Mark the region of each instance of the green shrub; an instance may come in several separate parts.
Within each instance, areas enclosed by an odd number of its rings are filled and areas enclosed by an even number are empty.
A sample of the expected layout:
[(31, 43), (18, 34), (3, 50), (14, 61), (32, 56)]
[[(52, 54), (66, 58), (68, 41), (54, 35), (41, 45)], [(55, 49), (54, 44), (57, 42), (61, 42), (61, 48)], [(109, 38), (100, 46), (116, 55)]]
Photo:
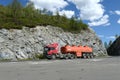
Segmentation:
[(65, 31), (76, 32), (80, 32), (82, 30), (86, 30), (88, 27), (88, 25), (83, 23), (82, 20), (79, 20), (79, 21), (74, 18), (76, 17), (72, 17), (71, 19), (66, 18), (65, 14), (64, 16), (60, 16), (58, 12), (57, 11), (57, 15), (55, 16), (53, 16), (47, 13), (47, 10), (44, 11), (40, 10), (36, 10), (34, 7), (34, 5), (35, 4), (31, 3), (24, 7), (20, 4), (18, 0), (13, 0), (13, 2), (7, 6), (0, 6), (0, 28), (13, 29), (20, 29), (23, 27), (21, 26), (26, 26), (32, 28), (38, 25), (44, 26), (48, 25), (60, 27), (61, 28)]
[(44, 59), (45, 58), (43, 54), (35, 54), (34, 59)]

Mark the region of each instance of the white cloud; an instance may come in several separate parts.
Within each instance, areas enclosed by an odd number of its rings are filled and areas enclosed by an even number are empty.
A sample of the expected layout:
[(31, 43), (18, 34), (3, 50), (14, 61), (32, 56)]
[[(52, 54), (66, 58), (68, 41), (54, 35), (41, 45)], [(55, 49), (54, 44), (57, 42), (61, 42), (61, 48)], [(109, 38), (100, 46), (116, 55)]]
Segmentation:
[(101, 38), (104, 38), (106, 36), (102, 35), (97, 35)]
[(90, 25), (88, 26), (98, 26), (102, 25), (106, 26), (110, 25), (109, 21), (109, 17), (106, 13), (104, 16), (105, 9), (104, 11), (104, 7), (100, 2), (104, 1), (102, 0), (68, 0), (74, 3), (76, 6), (78, 10), (79, 8), (80, 12), (80, 18), (83, 20), (87, 20), (91, 22), (87, 23)]
[(109, 16), (108, 15), (104, 15), (103, 17), (98, 20), (93, 21), (87, 24), (90, 26), (97, 26), (102, 25), (106, 26), (110, 25), (109, 20), (108, 21)]
[[(120, 16), (120, 10), (116, 10), (115, 13)], [(117, 23), (120, 24), (120, 19), (118, 19)]]
[(68, 5), (69, 4), (65, 1), (63, 0), (46, 0), (48, 1), (44, 0), (28, 0), (34, 3), (36, 9), (42, 9), (40, 10), (46, 9), (53, 12), (54, 13), (56, 13), (57, 9), (58, 11)]
[[(117, 10), (113, 12), (112, 10), (111, 13), (116, 14), (119, 16), (120, 16), (120, 10)], [(117, 23), (120, 24), (120, 19), (118, 19)]]
[(98, 36), (101, 38), (112, 40), (116, 39), (116, 37), (114, 36), (107, 36), (99, 34)]
[(44, 0), (28, 0), (34, 3), (35, 7), (35, 8), (43, 10), (44, 8), (54, 13), (52, 14), (55, 15), (57, 10), (60, 14), (61, 15), (65, 14), (68, 18), (69, 18), (74, 15), (75, 15), (75, 12), (71, 10), (64, 10), (64, 9), (68, 4), (69, 6), (68, 2), (66, 1), (69, 1), (75, 4), (77, 9), (80, 11), (80, 15), (79, 13), (81, 19), (84, 20), (88, 20), (89, 22), (90, 20), (89, 25), (92, 26), (106, 25), (106, 26), (110, 25), (109, 20), (108, 18), (110, 17), (106, 14), (105, 16), (104, 13), (105, 12), (104, 7), (100, 2), (104, 1), (102, 0), (70, 0), (64, 1), (66, 0), (46, 0), (48, 1)]
[(111, 23), (107, 23), (103, 26), (107, 26), (111, 25)]
[(110, 37), (106, 37), (106, 39), (115, 39), (115, 36), (108, 36)]
[(120, 15), (120, 10), (115, 10), (117, 11), (109, 11), (109, 12), (111, 15), (114, 14)]
[(120, 24), (120, 19), (116, 22)]
[(70, 18), (75, 15), (75, 12), (71, 10), (63, 10), (59, 12), (60, 15), (64, 15), (64, 14), (68, 17), (66, 18)]
[(118, 15), (120, 15), (120, 10), (116, 10), (115, 13)]
[(64, 14), (68, 17), (66, 18), (71, 18), (74, 14), (75, 16), (75, 12), (71, 10), (65, 10), (59, 11), (68, 5), (68, 3), (66, 1), (62, 0), (46, 0), (48, 1), (44, 0), (29, 0), (34, 3), (36, 9), (42, 9), (40, 10), (46, 9), (54, 13), (52, 14), (55, 15), (56, 15), (57, 10), (58, 11), (60, 15), (64, 15)]
[(111, 15), (116, 13), (113, 11), (109, 11), (110, 15)]
[(101, 0), (70, 0), (68, 1), (72, 1), (80, 11), (81, 13), (80, 12), (80, 17), (84, 20), (88, 20), (93, 21), (102, 17), (103, 15), (105, 10), (104, 9), (103, 5), (100, 4)]

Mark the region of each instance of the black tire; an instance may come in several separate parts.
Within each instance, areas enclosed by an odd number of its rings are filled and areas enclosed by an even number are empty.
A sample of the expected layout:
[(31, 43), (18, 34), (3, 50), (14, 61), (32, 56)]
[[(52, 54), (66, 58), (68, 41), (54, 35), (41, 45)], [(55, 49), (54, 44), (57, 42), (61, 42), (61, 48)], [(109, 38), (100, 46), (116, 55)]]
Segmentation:
[(94, 58), (93, 54), (91, 52), (90, 57), (91, 59)]
[(72, 53), (70, 59), (75, 59), (75, 55), (73, 54)]
[(69, 52), (67, 55), (70, 60), (71, 58), (71, 54)]
[(69, 57), (68, 54), (65, 54), (65, 58), (66, 60), (70, 58)]
[(90, 58), (90, 53), (87, 53), (87, 58), (90, 59), (91, 57)]
[(83, 53), (83, 58), (86, 59), (87, 57), (85, 53)]
[(60, 55), (59, 56), (60, 59), (64, 59), (64, 55), (62, 54)]
[(51, 58), (51, 59), (55, 60), (56, 59), (56, 55), (52, 55)]

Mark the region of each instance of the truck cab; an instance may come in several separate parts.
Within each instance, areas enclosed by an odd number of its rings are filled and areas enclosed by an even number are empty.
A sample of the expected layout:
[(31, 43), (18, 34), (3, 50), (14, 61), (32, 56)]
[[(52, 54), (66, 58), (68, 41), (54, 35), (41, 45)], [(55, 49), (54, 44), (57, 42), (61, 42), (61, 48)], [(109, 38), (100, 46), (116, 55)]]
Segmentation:
[(58, 48), (58, 43), (55, 43), (48, 45), (44, 47), (44, 56), (49, 59), (55, 58), (58, 53), (59, 49)]

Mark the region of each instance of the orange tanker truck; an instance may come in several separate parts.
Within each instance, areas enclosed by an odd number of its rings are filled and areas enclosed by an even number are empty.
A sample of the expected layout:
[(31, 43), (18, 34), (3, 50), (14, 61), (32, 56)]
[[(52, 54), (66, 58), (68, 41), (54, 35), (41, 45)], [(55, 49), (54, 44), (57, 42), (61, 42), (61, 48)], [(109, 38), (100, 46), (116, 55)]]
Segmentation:
[(82, 58), (93, 58), (94, 57), (93, 53), (93, 49), (91, 47), (85, 46), (78, 46), (72, 45), (74, 46), (67, 45), (63, 46), (59, 48), (59, 47), (58, 43), (52, 43), (54, 44), (50, 44), (44, 47), (44, 56), (49, 59), (54, 59), (59, 58), (66, 59), (70, 59), (79, 58), (77, 57)]

